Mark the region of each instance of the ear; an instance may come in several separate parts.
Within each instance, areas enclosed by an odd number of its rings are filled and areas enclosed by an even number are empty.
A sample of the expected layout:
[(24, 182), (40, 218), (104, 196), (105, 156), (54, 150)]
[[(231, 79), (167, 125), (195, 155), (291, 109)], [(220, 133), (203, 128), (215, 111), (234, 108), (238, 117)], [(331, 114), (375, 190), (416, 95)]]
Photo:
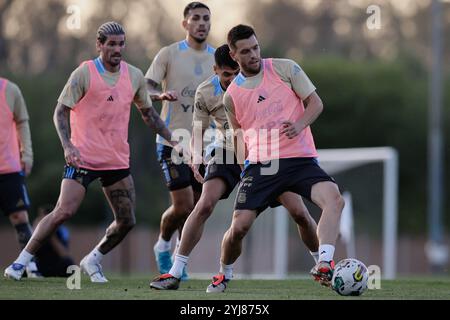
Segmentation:
[(218, 69), (217, 65), (214, 65), (213, 68), (216, 75), (218, 74)]
[(237, 62), (236, 57), (235, 59), (236, 52), (234, 50), (230, 50), (229, 55), (230, 53), (230, 56), (233, 60)]
[(188, 22), (187, 24), (187, 19), (185, 19), (182, 21), (182, 25), (185, 30), (187, 30), (187, 26)]
[(101, 44), (99, 40), (97, 38), (96, 43), (96, 48), (97, 52), (100, 52), (101, 50)]

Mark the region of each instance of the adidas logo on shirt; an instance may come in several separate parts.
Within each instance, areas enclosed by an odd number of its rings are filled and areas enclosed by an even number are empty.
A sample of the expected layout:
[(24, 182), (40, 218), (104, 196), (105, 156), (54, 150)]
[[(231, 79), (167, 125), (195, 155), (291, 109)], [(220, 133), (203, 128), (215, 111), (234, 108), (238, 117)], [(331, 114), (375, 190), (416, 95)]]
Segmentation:
[(108, 96), (110, 97), (106, 100), (111, 102), (114, 101), (113, 97), (112, 96)]
[(257, 103), (259, 103), (265, 100), (266, 100), (266, 98), (260, 95), (259, 96)]

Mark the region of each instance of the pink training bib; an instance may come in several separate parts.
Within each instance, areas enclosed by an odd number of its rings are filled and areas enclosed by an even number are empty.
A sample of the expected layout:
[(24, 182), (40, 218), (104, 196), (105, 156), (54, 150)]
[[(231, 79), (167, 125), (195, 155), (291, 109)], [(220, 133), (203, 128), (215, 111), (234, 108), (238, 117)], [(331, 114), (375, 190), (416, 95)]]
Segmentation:
[(71, 136), (71, 141), (80, 152), (83, 163), (82, 168), (94, 170), (113, 170), (129, 168), (130, 151), (128, 141), (128, 129), (131, 105), (133, 101), (134, 95), (127, 64), (122, 61), (120, 67), (120, 77), (115, 86), (108, 85), (102, 78), (93, 61), (87, 61), (90, 74), (90, 86), (84, 97), (72, 108), (70, 116)]
[(8, 81), (6, 79), (0, 78), (0, 174), (7, 174), (21, 171), (20, 153), (19, 142), (16, 129), (16, 124), (14, 120), (14, 116), (7, 102), (6, 95), (6, 90)]
[(302, 116), (305, 109), (302, 100), (279, 77), (273, 69), (272, 59), (263, 59), (263, 79), (260, 85), (254, 89), (249, 89), (239, 86), (244, 80), (242, 76), (237, 76), (227, 90), (233, 100), (237, 120), (241, 126), (248, 151), (248, 160), (252, 162), (260, 162), (275, 159), (305, 157), (318, 157), (310, 127), (305, 128), (299, 135), (291, 139), (280, 133), (282, 128), (282, 122), (286, 120), (296, 123)]

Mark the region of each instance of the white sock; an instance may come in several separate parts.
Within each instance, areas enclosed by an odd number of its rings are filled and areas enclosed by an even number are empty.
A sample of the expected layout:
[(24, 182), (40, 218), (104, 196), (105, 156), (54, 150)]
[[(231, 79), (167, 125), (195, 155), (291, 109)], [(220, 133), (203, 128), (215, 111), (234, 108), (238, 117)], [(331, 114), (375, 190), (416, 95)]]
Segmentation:
[(318, 263), (319, 259), (319, 253), (318, 251), (314, 252), (309, 251), (311, 252), (310, 253), (314, 260), (316, 264)]
[(96, 264), (100, 263), (104, 255), (96, 248), (95, 248), (88, 254), (87, 259), (87, 260)]
[(24, 249), (23, 249), (19, 255), (19, 256), (15, 261), (15, 263), (18, 263), (22, 265), (27, 266), (33, 258), (35, 256), (29, 253)]
[(155, 249), (160, 252), (170, 251), (171, 247), (171, 241), (165, 241), (160, 234), (158, 241), (155, 245)]
[(333, 260), (334, 253), (335, 249), (335, 246), (328, 244), (321, 244), (323, 245), (319, 245), (319, 261), (325, 261), (329, 262), (329, 261)]
[(178, 254), (176, 254), (175, 257), (174, 262), (169, 272), (169, 274), (170, 274), (176, 278), (180, 279), (182, 276), (184, 267), (187, 265), (189, 257)]
[(225, 279), (229, 280), (232, 279), (233, 275), (233, 264), (230, 265), (226, 265), (221, 262), (220, 265), (220, 273), (224, 274), (225, 275)]

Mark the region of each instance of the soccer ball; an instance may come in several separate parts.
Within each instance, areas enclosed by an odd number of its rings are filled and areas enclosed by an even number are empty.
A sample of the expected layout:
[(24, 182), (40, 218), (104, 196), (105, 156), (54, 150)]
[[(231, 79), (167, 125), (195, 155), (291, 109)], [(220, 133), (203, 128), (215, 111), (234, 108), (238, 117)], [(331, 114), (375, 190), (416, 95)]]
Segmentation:
[(346, 296), (358, 296), (362, 294), (367, 289), (368, 277), (368, 271), (366, 266), (360, 261), (356, 259), (345, 259), (336, 264), (332, 279), (332, 289), (341, 295)]

